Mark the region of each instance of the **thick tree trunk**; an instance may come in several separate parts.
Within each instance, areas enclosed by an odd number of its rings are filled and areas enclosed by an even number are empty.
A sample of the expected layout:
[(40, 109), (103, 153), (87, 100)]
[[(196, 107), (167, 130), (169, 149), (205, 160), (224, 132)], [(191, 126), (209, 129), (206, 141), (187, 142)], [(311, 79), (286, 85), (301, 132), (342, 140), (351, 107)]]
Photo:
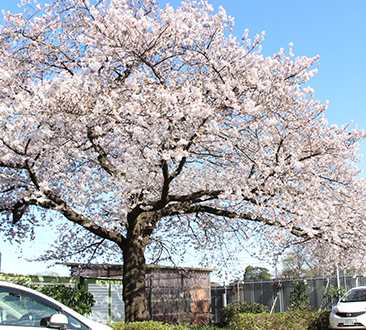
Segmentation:
[(133, 236), (128, 238), (128, 246), (124, 248), (123, 253), (124, 260), (123, 273), (123, 297), (125, 304), (125, 321), (130, 322), (150, 320), (150, 313), (146, 293), (146, 284), (145, 280), (146, 264), (144, 255), (146, 243), (139, 237)]

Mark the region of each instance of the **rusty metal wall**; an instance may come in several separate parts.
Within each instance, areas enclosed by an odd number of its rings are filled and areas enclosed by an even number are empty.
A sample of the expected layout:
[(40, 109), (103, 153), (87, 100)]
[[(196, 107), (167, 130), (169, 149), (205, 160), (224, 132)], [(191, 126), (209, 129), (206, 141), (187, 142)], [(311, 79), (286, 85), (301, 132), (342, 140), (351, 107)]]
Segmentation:
[(191, 324), (209, 324), (212, 318), (211, 311), (211, 296), (210, 277), (209, 273), (196, 271), (178, 269), (176, 270), (169, 270), (159, 269), (147, 274), (147, 292), (151, 313), (153, 320), (177, 324), (182, 324), (187, 322)]

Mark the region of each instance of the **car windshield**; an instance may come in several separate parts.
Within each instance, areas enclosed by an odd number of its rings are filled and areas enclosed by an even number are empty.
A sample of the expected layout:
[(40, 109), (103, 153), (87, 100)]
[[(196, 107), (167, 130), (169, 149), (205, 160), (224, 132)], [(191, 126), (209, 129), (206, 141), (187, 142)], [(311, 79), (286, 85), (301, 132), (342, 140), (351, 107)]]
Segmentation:
[[(44, 300), (30, 293), (26, 293), (19, 290), (10, 289), (5, 287), (0, 287), (0, 330), (2, 325), (31, 326), (44, 327), (47, 323), (53, 314), (61, 313), (61, 311)], [(63, 313), (67, 316), (69, 324), (67, 329), (76, 329), (85, 330), (89, 329), (88, 327), (74, 317), (64, 311)]]
[(5, 291), (7, 289), (0, 289), (0, 320), (1, 324), (16, 325), (27, 325), (32, 326), (37, 325), (39, 326), (42, 319), (49, 317), (53, 314), (58, 313), (56, 309), (32, 298), (31, 296), (25, 295), (19, 292), (18, 293)]
[(355, 290), (351, 290), (345, 294), (345, 295), (341, 300), (341, 302), (351, 302), (366, 301), (366, 289), (353, 289)]

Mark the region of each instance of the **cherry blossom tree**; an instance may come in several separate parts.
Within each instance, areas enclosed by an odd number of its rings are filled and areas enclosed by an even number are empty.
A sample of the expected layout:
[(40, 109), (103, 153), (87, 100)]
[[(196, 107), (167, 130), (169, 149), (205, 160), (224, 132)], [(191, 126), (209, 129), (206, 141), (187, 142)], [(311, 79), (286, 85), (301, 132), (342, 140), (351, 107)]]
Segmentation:
[(366, 136), (364, 132), (350, 126), (329, 126), (324, 116), (327, 105), (316, 100), (308, 81), (315, 73), (318, 58), (295, 57), (290, 44), (288, 56), (282, 49), (272, 57), (261, 56), (260, 44), (263, 34), (250, 41), (247, 30), (240, 41), (232, 35), (233, 21), (221, 7), (216, 14), (208, 3), (186, 1), (176, 10), (169, 5), (162, 9), (153, 0), (59, 0), (44, 6), (22, 0), (22, 14), (4, 13), (4, 25), (0, 27), (0, 194), (1, 230), (5, 238), (20, 241), (33, 236), (35, 227), (45, 226), (61, 232), (55, 250), (47, 251), (43, 257), (67, 260), (78, 252), (82, 257), (119, 254), (123, 260), (124, 294), (127, 321), (145, 320), (150, 318), (145, 289), (146, 258), (172, 258), (188, 250), (201, 251), (205, 261), (234, 256), (232, 251), (252, 248), (258, 253), (277, 253), (289, 245), (303, 243), (313, 247), (326, 246), (329, 252), (325, 264), (364, 262), (365, 241), (365, 182), (357, 166), (359, 142)]

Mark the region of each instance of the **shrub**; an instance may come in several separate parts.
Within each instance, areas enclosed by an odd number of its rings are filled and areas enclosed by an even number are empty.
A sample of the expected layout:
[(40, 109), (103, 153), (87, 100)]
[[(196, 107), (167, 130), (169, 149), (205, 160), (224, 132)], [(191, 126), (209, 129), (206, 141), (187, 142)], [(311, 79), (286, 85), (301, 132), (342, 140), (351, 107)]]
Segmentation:
[(228, 323), (227, 328), (231, 330), (243, 330), (241, 329), (249, 330), (253, 330), (272, 329), (272, 325), (273, 321), (271, 319), (273, 315), (268, 313), (262, 314), (257, 314), (246, 313), (242, 314), (237, 314), (232, 317)]
[(127, 324), (122, 321), (118, 321), (107, 325), (111, 327), (115, 330), (224, 330), (216, 325), (187, 325), (183, 326), (179, 325), (172, 325), (154, 321), (136, 322), (132, 322)]
[(123, 328), (125, 324), (125, 322), (121, 320), (119, 321), (117, 321), (112, 323), (108, 322), (110, 323), (106, 324), (115, 330), (118, 330), (123, 329)]
[(184, 326), (177, 325), (165, 324), (161, 322), (153, 321), (147, 321), (137, 322), (125, 323), (122, 321), (119, 322), (116, 322), (111, 324), (107, 324), (110, 326), (115, 330), (185, 330), (190, 329)]
[(108, 324), (115, 330), (186, 330), (190, 328), (188, 328), (184, 326), (178, 325), (168, 324), (160, 322), (154, 321), (144, 321), (142, 322), (133, 322), (129, 323), (119, 322)]
[(291, 292), (289, 300), (291, 310), (309, 310), (310, 308), (310, 304), (309, 299), (306, 293), (306, 291), (307, 285), (305, 281), (294, 281), (293, 284), (293, 288), (294, 288), (293, 292)]
[(189, 327), (190, 330), (222, 330), (222, 327), (220, 327), (216, 325), (194, 325)]
[(329, 316), (331, 311), (329, 310), (323, 310), (317, 313), (317, 317), (314, 321), (313, 328), (311, 329), (318, 330), (325, 329), (329, 329)]
[(38, 286), (37, 290), (46, 295), (58, 301), (74, 310), (79, 313), (83, 315), (87, 315), (91, 313), (91, 310), (95, 303), (94, 297), (91, 293), (80, 290), (67, 286), (64, 284), (56, 284), (52, 285), (48, 285)]
[(288, 311), (288, 312), (273, 314), (266, 313), (256, 314), (247, 313), (235, 315), (230, 321), (227, 326), (227, 329), (232, 330), (303, 330), (310, 329), (314, 330), (327, 329), (329, 325), (327, 315), (329, 316), (329, 312), (320, 312), (322, 313), (305, 311)]
[[(289, 312), (275, 314), (263, 313), (258, 314), (250, 313), (235, 314), (230, 321), (224, 328), (226, 330), (311, 330), (321, 330), (329, 328), (329, 315), (330, 311), (313, 312), (305, 311), (287, 311)], [(122, 321), (109, 324), (114, 330), (220, 330), (220, 327), (213, 325), (202, 325), (184, 326), (164, 324), (160, 322), (151, 321), (143, 322), (135, 322), (126, 324)], [(239, 302), (235, 302), (236, 306)]]
[(331, 285), (328, 286), (323, 293), (323, 297), (324, 297), (326, 301), (325, 308), (330, 308), (338, 302), (339, 298), (345, 294), (346, 292), (345, 288), (336, 286), (331, 284)]
[(258, 303), (249, 304), (246, 302), (241, 302), (236, 300), (232, 303), (228, 305), (220, 310), (220, 315), (221, 319), (227, 321), (229, 320), (235, 315), (243, 313), (250, 313), (255, 314), (267, 312), (270, 311), (268, 307)]

